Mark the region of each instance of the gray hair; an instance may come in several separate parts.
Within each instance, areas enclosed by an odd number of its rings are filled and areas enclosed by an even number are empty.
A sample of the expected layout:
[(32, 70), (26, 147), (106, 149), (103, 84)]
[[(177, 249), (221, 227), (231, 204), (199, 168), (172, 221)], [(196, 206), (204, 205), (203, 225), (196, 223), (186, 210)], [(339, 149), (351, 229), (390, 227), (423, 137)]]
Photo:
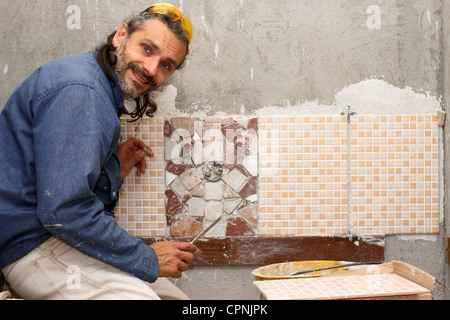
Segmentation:
[[(189, 53), (189, 41), (180, 23), (173, 20), (170, 16), (166, 15), (143, 12), (141, 13), (132, 15), (124, 21), (128, 27), (128, 37), (135, 32), (143, 29), (150, 20), (156, 19), (162, 21), (175, 35), (179, 39), (186, 45), (186, 55), (177, 68), (178, 69), (182, 68), (185, 64), (186, 58)], [(106, 43), (102, 44), (96, 51), (97, 53), (97, 61), (100, 67), (106, 75), (111, 81), (114, 81), (114, 76), (111, 72), (108, 66), (109, 64), (114, 67), (117, 63), (116, 48), (112, 43), (116, 31), (108, 36)], [(135, 98), (136, 106), (135, 111), (128, 114), (132, 117), (133, 121), (137, 121), (143, 118), (145, 115), (151, 117), (157, 110), (157, 104), (150, 98), (149, 94), (145, 94), (136, 100)]]
[(186, 57), (189, 53), (189, 41), (183, 29), (182, 25), (178, 21), (174, 21), (170, 16), (161, 14), (156, 14), (147, 12), (143, 12), (138, 14), (134, 14), (128, 18), (124, 21), (128, 26), (128, 36), (129, 36), (136, 31), (142, 30), (149, 21), (155, 19), (162, 21), (174, 34), (179, 40), (185, 44), (186, 48), (186, 55), (182, 62), (177, 68), (181, 68), (184, 64)]

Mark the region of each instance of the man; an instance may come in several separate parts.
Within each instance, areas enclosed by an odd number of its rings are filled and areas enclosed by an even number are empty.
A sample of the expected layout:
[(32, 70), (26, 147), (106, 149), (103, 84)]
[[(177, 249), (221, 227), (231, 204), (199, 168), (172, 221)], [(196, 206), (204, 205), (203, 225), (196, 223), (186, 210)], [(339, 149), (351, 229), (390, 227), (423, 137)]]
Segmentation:
[(141, 241), (131, 236), (117, 224), (113, 214), (124, 178), (136, 167), (138, 176), (146, 171), (146, 164), (142, 150), (151, 149), (138, 139), (131, 139), (120, 146), (120, 116), (125, 113), (124, 99), (136, 100), (136, 110), (130, 113), (136, 122), (145, 115), (151, 115), (157, 108), (148, 96), (152, 91), (162, 85), (173, 72), (182, 66), (187, 54), (192, 34), (190, 22), (172, 5), (158, 4), (127, 20), (94, 52), (55, 59), (35, 71), (14, 92), (0, 115), (0, 269), (12, 289), (25, 299), (159, 299), (158, 292), (165, 298), (188, 298), (164, 278), (170, 277), (179, 278), (193, 259), (197, 248), (190, 243), (160, 242), (147, 246)]

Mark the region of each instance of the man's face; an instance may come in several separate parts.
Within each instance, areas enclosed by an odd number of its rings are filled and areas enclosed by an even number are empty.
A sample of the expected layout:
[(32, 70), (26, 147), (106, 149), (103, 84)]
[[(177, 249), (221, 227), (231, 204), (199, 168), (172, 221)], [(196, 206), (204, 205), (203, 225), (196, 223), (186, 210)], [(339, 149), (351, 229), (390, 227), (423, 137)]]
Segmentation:
[(163, 22), (156, 20), (150, 20), (143, 29), (135, 32), (129, 37), (126, 24), (122, 24), (119, 28), (113, 40), (113, 45), (118, 48), (116, 52), (118, 60), (114, 69), (118, 80), (121, 91), (125, 98), (135, 99), (161, 86), (182, 62), (186, 54), (186, 47)]

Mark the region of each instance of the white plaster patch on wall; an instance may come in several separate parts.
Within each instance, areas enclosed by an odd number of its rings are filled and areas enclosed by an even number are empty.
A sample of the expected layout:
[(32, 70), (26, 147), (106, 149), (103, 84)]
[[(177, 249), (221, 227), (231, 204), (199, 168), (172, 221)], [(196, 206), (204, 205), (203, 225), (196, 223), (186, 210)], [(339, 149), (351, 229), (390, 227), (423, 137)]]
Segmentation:
[(8, 65), (6, 64), (4, 68), (4, 74), (7, 74), (8, 72)]
[(424, 94), (416, 93), (413, 88), (408, 87), (404, 88), (398, 88), (382, 80), (370, 79), (347, 87), (336, 94), (336, 105), (342, 108), (349, 105), (358, 112), (365, 114), (392, 114), (393, 110), (397, 114), (435, 114), (438, 109), (441, 109), (440, 102), (440, 98)]
[(215, 54), (215, 60), (217, 60), (219, 53), (219, 43), (216, 43), (214, 52)]
[(209, 29), (207, 24), (207, 20), (205, 16), (202, 16), (201, 19), (203, 24), (205, 28), (207, 33), (209, 33)]
[[(432, 96), (428, 94), (417, 93), (414, 89), (409, 87), (401, 88), (392, 85), (382, 80), (373, 79), (369, 79), (348, 86), (336, 93), (334, 104), (329, 105), (321, 104), (317, 101), (306, 101), (292, 106), (288, 100), (284, 100), (283, 105), (275, 106), (263, 106), (259, 109), (253, 111), (253, 115), (259, 116), (276, 115), (339, 115), (343, 109), (349, 106), (360, 115), (416, 114), (433, 115), (441, 108), (441, 97)], [(154, 97), (159, 106), (157, 116), (163, 117), (184, 116), (194, 116), (204, 118), (212, 110), (212, 106), (198, 104), (194, 105), (189, 109), (185, 111), (181, 111), (176, 108), (177, 89), (174, 85), (169, 85), (160, 91), (155, 93)], [(224, 116), (224, 111), (217, 111), (216, 116)], [(217, 56), (219, 51), (217, 43)]]
[(245, 20), (243, 19), (239, 19), (237, 22), (237, 29), (239, 30), (243, 30), (245, 26)]
[(317, 101), (306, 101), (300, 104), (296, 105), (288, 105), (287, 99), (284, 106), (266, 106), (254, 111), (253, 113), (258, 116), (273, 115), (311, 115), (315, 114), (326, 115), (335, 115), (342, 110), (336, 110), (336, 106), (328, 105), (323, 105)]
[[(176, 108), (176, 101), (178, 94), (178, 89), (173, 85), (168, 85), (159, 90), (154, 92), (152, 97), (158, 106), (158, 109), (155, 116), (160, 117), (165, 117), (169, 118), (178, 116), (182, 117), (183, 116), (190, 117), (188, 116), (206, 118), (212, 109), (211, 105), (206, 105), (194, 104), (189, 108), (181, 111)], [(130, 110), (132, 109), (129, 109), (135, 107), (133, 101), (129, 102), (131, 103), (127, 103), (127, 109)], [(215, 116), (226, 116), (227, 114), (222, 111), (218, 111)]]
[(431, 14), (430, 10), (427, 10), (427, 19), (431, 27), (432, 24), (431, 19)]
[(386, 246), (385, 245), (385, 240), (383, 239), (378, 238), (373, 236), (367, 235), (362, 235), (357, 237), (367, 243), (376, 245), (382, 247)]
[(398, 235), (397, 238), (398, 240), (405, 241), (420, 241), (435, 242), (437, 241), (439, 236), (437, 235)]
[(253, 112), (258, 115), (292, 115), (307, 114), (334, 115), (338, 114), (345, 108), (349, 106), (359, 114), (430, 114), (435, 114), (437, 110), (442, 108), (440, 102), (441, 98), (424, 94), (416, 93), (413, 88), (408, 87), (404, 88), (398, 88), (382, 80), (370, 79), (346, 87), (335, 94), (335, 103), (332, 105), (323, 105), (315, 101), (308, 101), (293, 106), (286, 103), (282, 106), (267, 106)]

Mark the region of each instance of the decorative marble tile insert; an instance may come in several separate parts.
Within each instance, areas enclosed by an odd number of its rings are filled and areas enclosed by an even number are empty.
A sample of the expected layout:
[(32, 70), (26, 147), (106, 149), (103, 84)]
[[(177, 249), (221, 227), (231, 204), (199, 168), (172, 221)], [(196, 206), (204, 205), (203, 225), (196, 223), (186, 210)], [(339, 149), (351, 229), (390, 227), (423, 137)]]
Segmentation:
[(184, 117), (165, 120), (165, 131), (166, 191), (165, 189), (167, 224), (171, 236), (194, 236), (215, 220), (222, 216), (222, 221), (210, 231), (209, 236), (225, 236), (256, 235), (258, 224), (258, 149), (258, 120), (254, 118), (218, 118), (212, 117), (204, 119)]
[[(277, 117), (260, 117), (260, 235), (308, 235), (352, 233), (356, 234), (379, 233), (395, 234), (410, 233), (437, 233), (439, 229), (439, 147), (437, 118), (432, 116), (408, 115), (404, 116), (363, 116), (351, 117), (351, 147), (348, 151), (347, 117), (321, 116)], [(348, 176), (351, 180), (352, 193), (348, 193)], [(352, 155), (349, 163), (348, 154)], [(351, 167), (350, 176), (347, 170)], [(350, 211), (348, 204), (350, 198)]]
[(151, 159), (147, 159), (148, 169), (144, 176), (137, 177), (133, 171), (127, 178), (122, 188), (119, 202), (114, 214), (119, 224), (133, 236), (142, 237), (166, 236), (165, 219), (165, 201), (164, 197), (165, 187), (164, 174), (165, 170), (164, 155), (164, 120), (161, 118), (152, 118), (150, 119), (144, 119), (140, 125), (122, 120), (122, 138), (125, 141), (132, 137), (139, 138), (152, 148), (155, 156)]

